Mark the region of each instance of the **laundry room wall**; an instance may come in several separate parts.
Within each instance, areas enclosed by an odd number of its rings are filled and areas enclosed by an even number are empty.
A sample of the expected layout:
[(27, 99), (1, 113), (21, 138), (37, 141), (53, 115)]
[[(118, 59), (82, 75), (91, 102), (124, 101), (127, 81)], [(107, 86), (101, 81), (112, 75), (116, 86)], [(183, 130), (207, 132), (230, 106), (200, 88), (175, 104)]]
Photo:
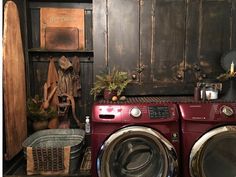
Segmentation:
[[(32, 0), (14, 0), (16, 3), (20, 12), (20, 16), (26, 64), (27, 97), (31, 97), (37, 94), (43, 96), (43, 84), (47, 78), (48, 59), (52, 56), (56, 58), (56, 60), (64, 54), (69, 57), (76, 56), (80, 58), (80, 67), (81, 97), (76, 100), (77, 109), (76, 110), (82, 122), (84, 122), (85, 115), (91, 115), (91, 107), (93, 100), (89, 93), (94, 80), (94, 76), (102, 71), (107, 67), (111, 68), (115, 66), (121, 70), (127, 71), (133, 80), (131, 85), (127, 89), (125, 95), (192, 95), (194, 86), (198, 80), (216, 78), (222, 71), (220, 64), (220, 58), (227, 52), (236, 48), (236, 0), (230, 0), (130, 0), (68, 0), (70, 1), (56, 0), (51, 1), (43, 0), (38, 1)], [(38, 45), (40, 22), (40, 17), (39, 12), (42, 7), (73, 8), (81, 8), (85, 10), (85, 36), (86, 48), (82, 51), (66, 51), (68, 52), (42, 50)]]
[(94, 27), (94, 69), (95, 73), (99, 73), (105, 66), (111, 67), (115, 66), (130, 73), (130, 75), (135, 75), (132, 87), (127, 90), (127, 94), (138, 95), (145, 95), (149, 94), (158, 95), (170, 95), (193, 94), (193, 87), (197, 81), (204, 79), (215, 79), (222, 71), (220, 64), (220, 58), (228, 51), (236, 48), (236, 5), (234, 0), (192, 0), (188, 1), (184, 0), (129, 0), (106, 0), (108, 1), (93, 0)]

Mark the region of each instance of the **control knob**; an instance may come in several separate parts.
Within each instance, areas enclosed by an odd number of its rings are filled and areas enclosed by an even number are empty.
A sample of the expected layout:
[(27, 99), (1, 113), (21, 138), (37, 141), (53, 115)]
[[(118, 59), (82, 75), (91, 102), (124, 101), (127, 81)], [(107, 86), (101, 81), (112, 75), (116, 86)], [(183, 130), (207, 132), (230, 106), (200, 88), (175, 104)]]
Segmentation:
[(136, 107), (135, 107), (131, 109), (130, 114), (132, 117), (136, 118), (140, 117), (142, 113), (140, 109)]
[(221, 111), (225, 116), (229, 117), (233, 115), (234, 113), (234, 111), (231, 107), (227, 106), (223, 105), (225, 106), (222, 106)]

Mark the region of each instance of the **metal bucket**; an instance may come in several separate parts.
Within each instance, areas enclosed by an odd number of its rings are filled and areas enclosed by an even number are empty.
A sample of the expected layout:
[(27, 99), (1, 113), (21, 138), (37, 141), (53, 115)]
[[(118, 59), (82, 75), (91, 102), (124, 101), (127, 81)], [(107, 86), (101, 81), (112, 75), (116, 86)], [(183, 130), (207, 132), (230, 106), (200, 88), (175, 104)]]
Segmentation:
[(26, 155), (26, 151), (27, 147), (47, 149), (48, 148), (62, 148), (68, 146), (70, 146), (70, 158), (69, 173), (71, 174), (75, 173), (79, 166), (80, 158), (82, 154), (82, 150), (84, 143), (85, 131), (81, 129), (46, 129), (48, 130), (43, 130), (35, 132), (35, 133), (30, 136), (24, 141), (22, 145), (24, 149), (25, 157)]

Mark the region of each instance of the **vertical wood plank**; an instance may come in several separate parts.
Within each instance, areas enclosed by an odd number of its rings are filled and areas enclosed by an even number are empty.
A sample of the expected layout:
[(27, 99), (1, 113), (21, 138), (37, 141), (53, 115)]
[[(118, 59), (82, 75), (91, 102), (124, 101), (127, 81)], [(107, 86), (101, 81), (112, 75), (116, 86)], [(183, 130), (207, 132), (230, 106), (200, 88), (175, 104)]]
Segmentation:
[(210, 77), (216, 77), (218, 71), (220, 71), (220, 59), (221, 55), (230, 49), (230, 25), (231, 7), (231, 3), (227, 1), (203, 1), (202, 4), (202, 30), (200, 38), (201, 38), (200, 51), (200, 63), (205, 73)]
[(164, 0), (166, 1), (161, 0), (157, 0), (155, 11), (155, 25), (154, 48), (154, 57), (151, 63), (153, 67), (152, 72), (153, 82), (172, 83), (182, 81), (182, 79), (178, 80), (176, 78), (177, 74), (182, 74), (183, 67), (184, 63), (184, 56), (185, 34), (185, 0), (172, 1)]
[(84, 122), (85, 120), (85, 115), (91, 115), (91, 110), (93, 99), (94, 98), (90, 95), (90, 91), (93, 85), (93, 65), (92, 60), (94, 59), (90, 58), (91, 61), (85, 62), (81, 62), (81, 75), (80, 73), (81, 81), (81, 100), (80, 104), (81, 110), (81, 121)]
[(151, 60), (152, 56), (153, 36), (153, 32), (154, 34), (152, 19), (153, 21), (154, 15), (154, 5), (156, 0), (142, 0), (140, 4), (140, 65), (144, 67), (144, 69), (142, 73), (141, 74), (141, 82), (145, 83), (150, 82), (148, 83), (152, 82), (151, 79), (151, 67), (152, 69)]
[(207, 74), (208, 78), (216, 78), (216, 76), (220, 74), (221, 70), (220, 61), (221, 55), (230, 49), (230, 28), (231, 6), (231, 2), (226, 0), (224, 1), (202, 1), (202, 19), (201, 34), (200, 39), (201, 37), (200, 50), (200, 64), (203, 72)]
[(198, 0), (189, 0), (189, 2), (187, 3), (186, 26), (186, 34), (185, 53), (185, 82), (191, 82), (196, 81), (196, 77), (194, 72), (192, 68), (193, 65), (198, 65), (199, 67), (200, 63), (199, 58), (200, 58), (199, 49), (199, 44), (200, 42), (199, 37), (200, 33), (199, 29), (201, 17), (200, 11), (201, 11), (200, 1)]
[(107, 24), (106, 19), (107, 21), (106, 14), (106, 9), (107, 7), (106, 0), (93, 0), (93, 34), (94, 54), (94, 75), (99, 74), (99, 73), (103, 68), (107, 66)]
[[(223, 54), (230, 49), (230, 42), (233, 34), (231, 32), (231, 2), (227, 0), (223, 0), (217, 1), (218, 0), (200, 1), (190, 0), (187, 7), (186, 34), (186, 74), (186, 82), (192, 82), (196, 81), (201, 78), (205, 75), (210, 79), (215, 79), (222, 71), (220, 64), (220, 59)], [(195, 64), (199, 65), (199, 72), (194, 67)]]
[(35, 9), (31, 9), (30, 13), (31, 16), (30, 20), (31, 20), (29, 23), (33, 24), (28, 27), (32, 28), (28, 31), (31, 31), (31, 36), (29, 42), (30, 45), (29, 48), (40, 48), (40, 19), (39, 21), (40, 17), (40, 9), (38, 8), (33, 8)]
[(236, 0), (232, 0), (232, 13), (231, 24), (232, 22), (231, 31), (232, 31), (231, 34), (231, 49), (232, 49), (236, 50)]
[(92, 18), (92, 10), (87, 10), (89, 9), (85, 10), (85, 44), (86, 50), (93, 50), (93, 37), (92, 33), (93, 29), (92, 20), (93, 16)]
[(135, 0), (108, 0), (108, 55), (108, 59), (109, 67), (119, 66), (119, 69), (126, 71), (132, 71), (139, 67), (139, 1)]

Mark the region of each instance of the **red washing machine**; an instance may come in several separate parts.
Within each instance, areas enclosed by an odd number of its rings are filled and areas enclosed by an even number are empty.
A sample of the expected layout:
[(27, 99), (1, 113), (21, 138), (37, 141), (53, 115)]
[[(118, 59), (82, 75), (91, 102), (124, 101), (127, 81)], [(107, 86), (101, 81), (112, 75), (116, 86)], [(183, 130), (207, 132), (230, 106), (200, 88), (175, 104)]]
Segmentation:
[(180, 104), (179, 106), (182, 118), (181, 122), (182, 126), (182, 149), (183, 157), (182, 161), (183, 171), (184, 177), (236, 177), (236, 103), (222, 103), (199, 103)]
[(178, 108), (176, 104), (168, 103), (157, 103), (158, 99), (152, 98), (127, 98), (126, 102), (120, 102), (112, 103), (104, 101), (95, 103), (93, 106), (92, 115), (92, 176), (95, 177), (178, 177), (179, 138), (179, 119)]

